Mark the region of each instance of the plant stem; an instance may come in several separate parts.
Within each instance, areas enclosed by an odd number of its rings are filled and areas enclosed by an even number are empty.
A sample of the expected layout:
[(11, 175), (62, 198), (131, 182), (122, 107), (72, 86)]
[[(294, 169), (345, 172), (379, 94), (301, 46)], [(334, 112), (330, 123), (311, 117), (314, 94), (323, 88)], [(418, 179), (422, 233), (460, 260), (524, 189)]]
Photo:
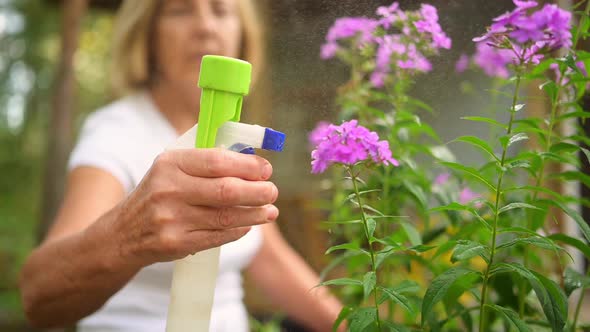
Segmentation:
[[(557, 91), (555, 95), (555, 99), (551, 101), (551, 108), (546, 141), (546, 145), (544, 151), (549, 151), (551, 147), (553, 132), (555, 125), (558, 110), (559, 98), (562, 89), (564, 72), (560, 72), (561, 77), (558, 83)], [(541, 184), (546, 164), (544, 159), (542, 159), (539, 168), (539, 172), (536, 177), (535, 182), (535, 187), (539, 187)], [(519, 306), (519, 314), (520, 318), (524, 318), (524, 300), (525, 296), (524, 292), (519, 292), (518, 298)], [(528, 253), (529, 251), (527, 245), (523, 249), (524, 262), (523, 262), (524, 266), (528, 268), (529, 264), (529, 257)], [(533, 225), (532, 224), (531, 216), (533, 212), (528, 211), (527, 214), (527, 229), (531, 229)], [(538, 191), (534, 191), (531, 201), (534, 204), (538, 197)], [(525, 289), (525, 281), (520, 281), (521, 290)]]
[[(585, 288), (583, 287), (582, 286), (580, 295), (577, 303), (573, 321), (572, 326), (572, 332), (576, 331), (577, 324), (583, 301), (585, 292)], [(590, 268), (585, 275), (590, 276)]]
[(582, 15), (581, 20), (578, 25), (576, 32), (574, 36), (573, 44), (572, 49), (575, 50), (580, 36), (582, 26), (586, 24), (586, 22), (588, 19), (588, 15), (590, 12), (590, 0), (586, 1), (586, 6), (584, 11), (585, 15)]
[[(504, 167), (508, 145), (503, 147), (500, 163), (500, 168), (501, 170), (498, 179), (496, 189), (495, 203), (493, 227), (491, 251), (489, 263), (487, 266), (484, 277), (481, 297), (480, 310), (480, 318), (479, 331), (485, 331), (485, 322), (486, 318), (485, 311), (485, 306), (487, 298), (488, 284), (490, 271), (493, 264), (495, 254), (497, 227), (499, 216), (499, 206), (502, 192), (501, 188), (504, 175)], [(512, 107), (510, 111), (510, 118), (506, 135), (511, 135), (513, 123), (514, 121), (515, 109), (518, 99), (521, 80), (521, 75), (517, 71), (515, 90), (512, 103)]]
[(363, 225), (368, 244), (368, 249), (370, 253), (371, 261), (371, 267), (376, 279), (375, 284), (373, 291), (374, 295), (374, 304), (376, 311), (376, 319), (378, 331), (381, 331), (381, 324), (379, 314), (379, 309), (377, 287), (378, 284), (377, 279), (377, 270), (375, 262), (375, 255), (371, 241), (371, 237), (369, 233), (367, 221), (365, 216), (360, 194), (358, 188), (356, 175), (354, 173), (352, 166), (347, 168), (352, 181), (359, 208), (361, 213), (361, 218)]

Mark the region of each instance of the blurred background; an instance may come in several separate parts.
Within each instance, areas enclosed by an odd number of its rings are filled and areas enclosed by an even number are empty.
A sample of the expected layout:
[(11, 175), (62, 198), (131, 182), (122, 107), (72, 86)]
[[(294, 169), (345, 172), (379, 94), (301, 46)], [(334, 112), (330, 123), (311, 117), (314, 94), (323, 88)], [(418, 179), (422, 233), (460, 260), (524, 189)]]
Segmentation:
[[(113, 20), (119, 1), (109, 0), (0, 0), (0, 331), (27, 331), (20, 303), (17, 282), (18, 271), (26, 256), (37, 243), (52, 219), (61, 196), (65, 163), (80, 124), (87, 114), (112, 100), (108, 84), (109, 55)], [(335, 120), (334, 98), (337, 87), (349, 79), (346, 67), (334, 60), (322, 61), (319, 56), (320, 46), (328, 29), (335, 19), (342, 16), (373, 16), (378, 5), (389, 5), (391, 1), (327, 0), (257, 0), (266, 27), (268, 64), (262, 80), (249, 98), (244, 112), (245, 122), (256, 122), (285, 132), (288, 138), (286, 150), (280, 154), (266, 156), (272, 160), (275, 171), (274, 178), (281, 192), (278, 205), (281, 210), (280, 225), (292, 245), (319, 271), (324, 265), (324, 251), (327, 246), (326, 233), (318, 224), (322, 217), (314, 205), (314, 194), (321, 186), (321, 177), (311, 175), (307, 134), (319, 120)], [(471, 38), (482, 34), (492, 18), (512, 8), (512, 0), (434, 0), (427, 2), (438, 7), (441, 26), (453, 40), (453, 47), (433, 60), (433, 72), (418, 78), (414, 94), (434, 107), (434, 114), (425, 116), (446, 142), (460, 132), (465, 135), (477, 134), (484, 128), (456, 121), (465, 114), (476, 115), (489, 98), (483, 90), (491, 80), (475, 72), (455, 74), (455, 63), (462, 53), (471, 54), (475, 50)], [(251, 312), (259, 317), (272, 316), (272, 310), (253, 288), (248, 287), (248, 304)], [(267, 109), (265, 118), (248, 120), (248, 106)], [(477, 160), (479, 155), (461, 151), (454, 151), (466, 162)], [(399, 1), (403, 9), (417, 9), (422, 1)]]

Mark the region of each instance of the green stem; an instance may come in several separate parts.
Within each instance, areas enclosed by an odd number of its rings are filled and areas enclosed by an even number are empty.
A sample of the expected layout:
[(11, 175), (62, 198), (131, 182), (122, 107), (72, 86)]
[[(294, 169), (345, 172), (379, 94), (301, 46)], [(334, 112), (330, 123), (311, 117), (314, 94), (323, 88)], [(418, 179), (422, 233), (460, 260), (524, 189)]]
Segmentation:
[[(499, 207), (501, 196), (501, 188), (504, 175), (504, 171), (501, 171), (498, 177), (496, 189), (495, 203), (492, 238), (491, 251), (489, 263), (486, 268), (485, 275), (484, 275), (480, 307), (480, 318), (479, 331), (485, 331), (485, 322), (486, 318), (485, 311), (485, 306), (487, 298), (488, 286), (490, 272), (494, 259), (496, 247), (497, 226), (499, 217)], [(521, 78), (520, 73), (517, 73), (516, 78), (515, 92), (513, 98), (510, 118), (507, 130), (507, 135), (511, 135), (514, 119), (516, 104), (518, 100)], [(500, 169), (504, 169), (504, 167), (508, 146), (506, 145), (503, 149), (500, 164)]]
[(582, 26), (584, 26), (585, 25), (587, 20), (588, 20), (588, 16), (590, 12), (590, 0), (586, 2), (586, 6), (584, 11), (585, 15), (582, 15), (581, 21), (579, 23), (574, 36), (573, 44), (572, 49), (575, 50), (580, 36)]
[[(577, 42), (578, 42), (582, 26), (584, 26), (588, 20), (588, 16), (590, 13), (590, 0), (588, 0), (584, 11), (585, 15), (582, 16), (581, 21), (577, 28), (574, 41), (573, 40), (573, 45), (572, 49), (576, 50)], [(577, 327), (578, 320), (586, 289), (582, 288), (578, 301), (575, 312), (572, 327), (572, 331), (575, 332)], [(590, 268), (587, 272), (587, 276), (590, 276)]]
[[(575, 332), (576, 330), (577, 325), (580, 312), (584, 297), (585, 291), (584, 286), (583, 288), (582, 286), (580, 295), (577, 303), (573, 321), (572, 326), (572, 332)], [(590, 276), (590, 269), (589, 269), (585, 275)]]
[(374, 304), (376, 311), (376, 319), (377, 323), (378, 331), (381, 331), (381, 324), (379, 314), (379, 309), (377, 287), (378, 284), (377, 279), (377, 270), (375, 262), (375, 254), (372, 246), (371, 237), (369, 233), (367, 221), (365, 216), (360, 194), (357, 183), (357, 178), (353, 171), (352, 166), (347, 169), (351, 178), (361, 215), (361, 218), (368, 244), (368, 249), (370, 253), (371, 263), (371, 267), (376, 279), (375, 285), (373, 290), (374, 296)]

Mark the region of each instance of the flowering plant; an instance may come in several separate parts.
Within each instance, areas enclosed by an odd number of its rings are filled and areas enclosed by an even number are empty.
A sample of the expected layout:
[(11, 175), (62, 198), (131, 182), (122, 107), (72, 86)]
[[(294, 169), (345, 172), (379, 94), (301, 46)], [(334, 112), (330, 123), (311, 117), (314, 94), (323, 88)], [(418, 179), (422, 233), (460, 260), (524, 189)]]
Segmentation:
[[(436, 8), (423, 3), (417, 11), (403, 11), (397, 3), (377, 9), (377, 18), (341, 18), (329, 29), (320, 57), (327, 59), (337, 57), (351, 66), (351, 79), (340, 91), (338, 101), (342, 125), (322, 123), (310, 134), (310, 142), (315, 148), (312, 154), (312, 173), (322, 173), (329, 169), (333, 172), (330, 190), (332, 202), (327, 223), (331, 228), (335, 244), (326, 254), (342, 253), (333, 259), (322, 276), (331, 273), (344, 277), (323, 281), (323, 285), (341, 286), (340, 294), (345, 306), (334, 326), (347, 319), (350, 331), (465, 330), (508, 330), (531, 331), (533, 325), (554, 331), (577, 330), (582, 295), (578, 300), (572, 321), (568, 319), (568, 298), (575, 289), (590, 287), (590, 278), (571, 268), (562, 268), (575, 257), (561, 245), (566, 243), (590, 259), (590, 228), (573, 206), (587, 201), (549, 187), (544, 180), (590, 182), (580, 169), (579, 152), (590, 160), (589, 139), (575, 130), (563, 135), (557, 128), (565, 124), (576, 130), (572, 120), (590, 115), (579, 104), (589, 80), (584, 69), (590, 64), (590, 53), (575, 50), (579, 39), (588, 35), (590, 1), (572, 33), (572, 13), (550, 3), (540, 7), (537, 2), (514, 0), (515, 9), (495, 18), (486, 33), (474, 39), (477, 53), (471, 58), (464, 54), (457, 63), (457, 71), (467, 70), (471, 62), (490, 76), (506, 79), (504, 85), (514, 90), (510, 95), (509, 118), (505, 124), (494, 117), (468, 116), (464, 120), (487, 124), (493, 129), (491, 137), (460, 136), (451, 143), (466, 144), (482, 152), (486, 159), (482, 166), (470, 166), (460, 163), (440, 142), (434, 130), (419, 118), (419, 112), (431, 110), (428, 105), (407, 95), (413, 77), (432, 70), (429, 58), (451, 47), (451, 40), (440, 27)], [(525, 84), (539, 82), (550, 110), (547, 117), (528, 114), (520, 92)], [(565, 216), (576, 226), (582, 236), (566, 234), (547, 221), (561, 219)], [(537, 146), (518, 150), (519, 144), (535, 139)], [(558, 172), (548, 173), (548, 167), (557, 167)], [(564, 56), (554, 57), (559, 49)]]

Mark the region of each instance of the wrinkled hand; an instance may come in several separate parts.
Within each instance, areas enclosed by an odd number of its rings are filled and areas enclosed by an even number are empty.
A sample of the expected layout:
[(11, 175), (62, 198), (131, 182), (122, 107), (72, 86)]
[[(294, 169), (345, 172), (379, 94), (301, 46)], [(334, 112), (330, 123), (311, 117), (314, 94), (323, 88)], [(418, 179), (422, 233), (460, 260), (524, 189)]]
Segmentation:
[(237, 240), (246, 234), (252, 225), (262, 224), (275, 221), (278, 215), (278, 210), (273, 204), (279, 195), (275, 185), (268, 181), (272, 173), (272, 167), (268, 161), (255, 155), (247, 155), (216, 148), (214, 149), (191, 149), (167, 151), (158, 156), (151, 168), (138, 186), (119, 207), (119, 216), (116, 225), (116, 234), (121, 237), (120, 244), (121, 254), (125, 257), (136, 258), (138, 263), (144, 266), (157, 262), (179, 259), (191, 254)]

